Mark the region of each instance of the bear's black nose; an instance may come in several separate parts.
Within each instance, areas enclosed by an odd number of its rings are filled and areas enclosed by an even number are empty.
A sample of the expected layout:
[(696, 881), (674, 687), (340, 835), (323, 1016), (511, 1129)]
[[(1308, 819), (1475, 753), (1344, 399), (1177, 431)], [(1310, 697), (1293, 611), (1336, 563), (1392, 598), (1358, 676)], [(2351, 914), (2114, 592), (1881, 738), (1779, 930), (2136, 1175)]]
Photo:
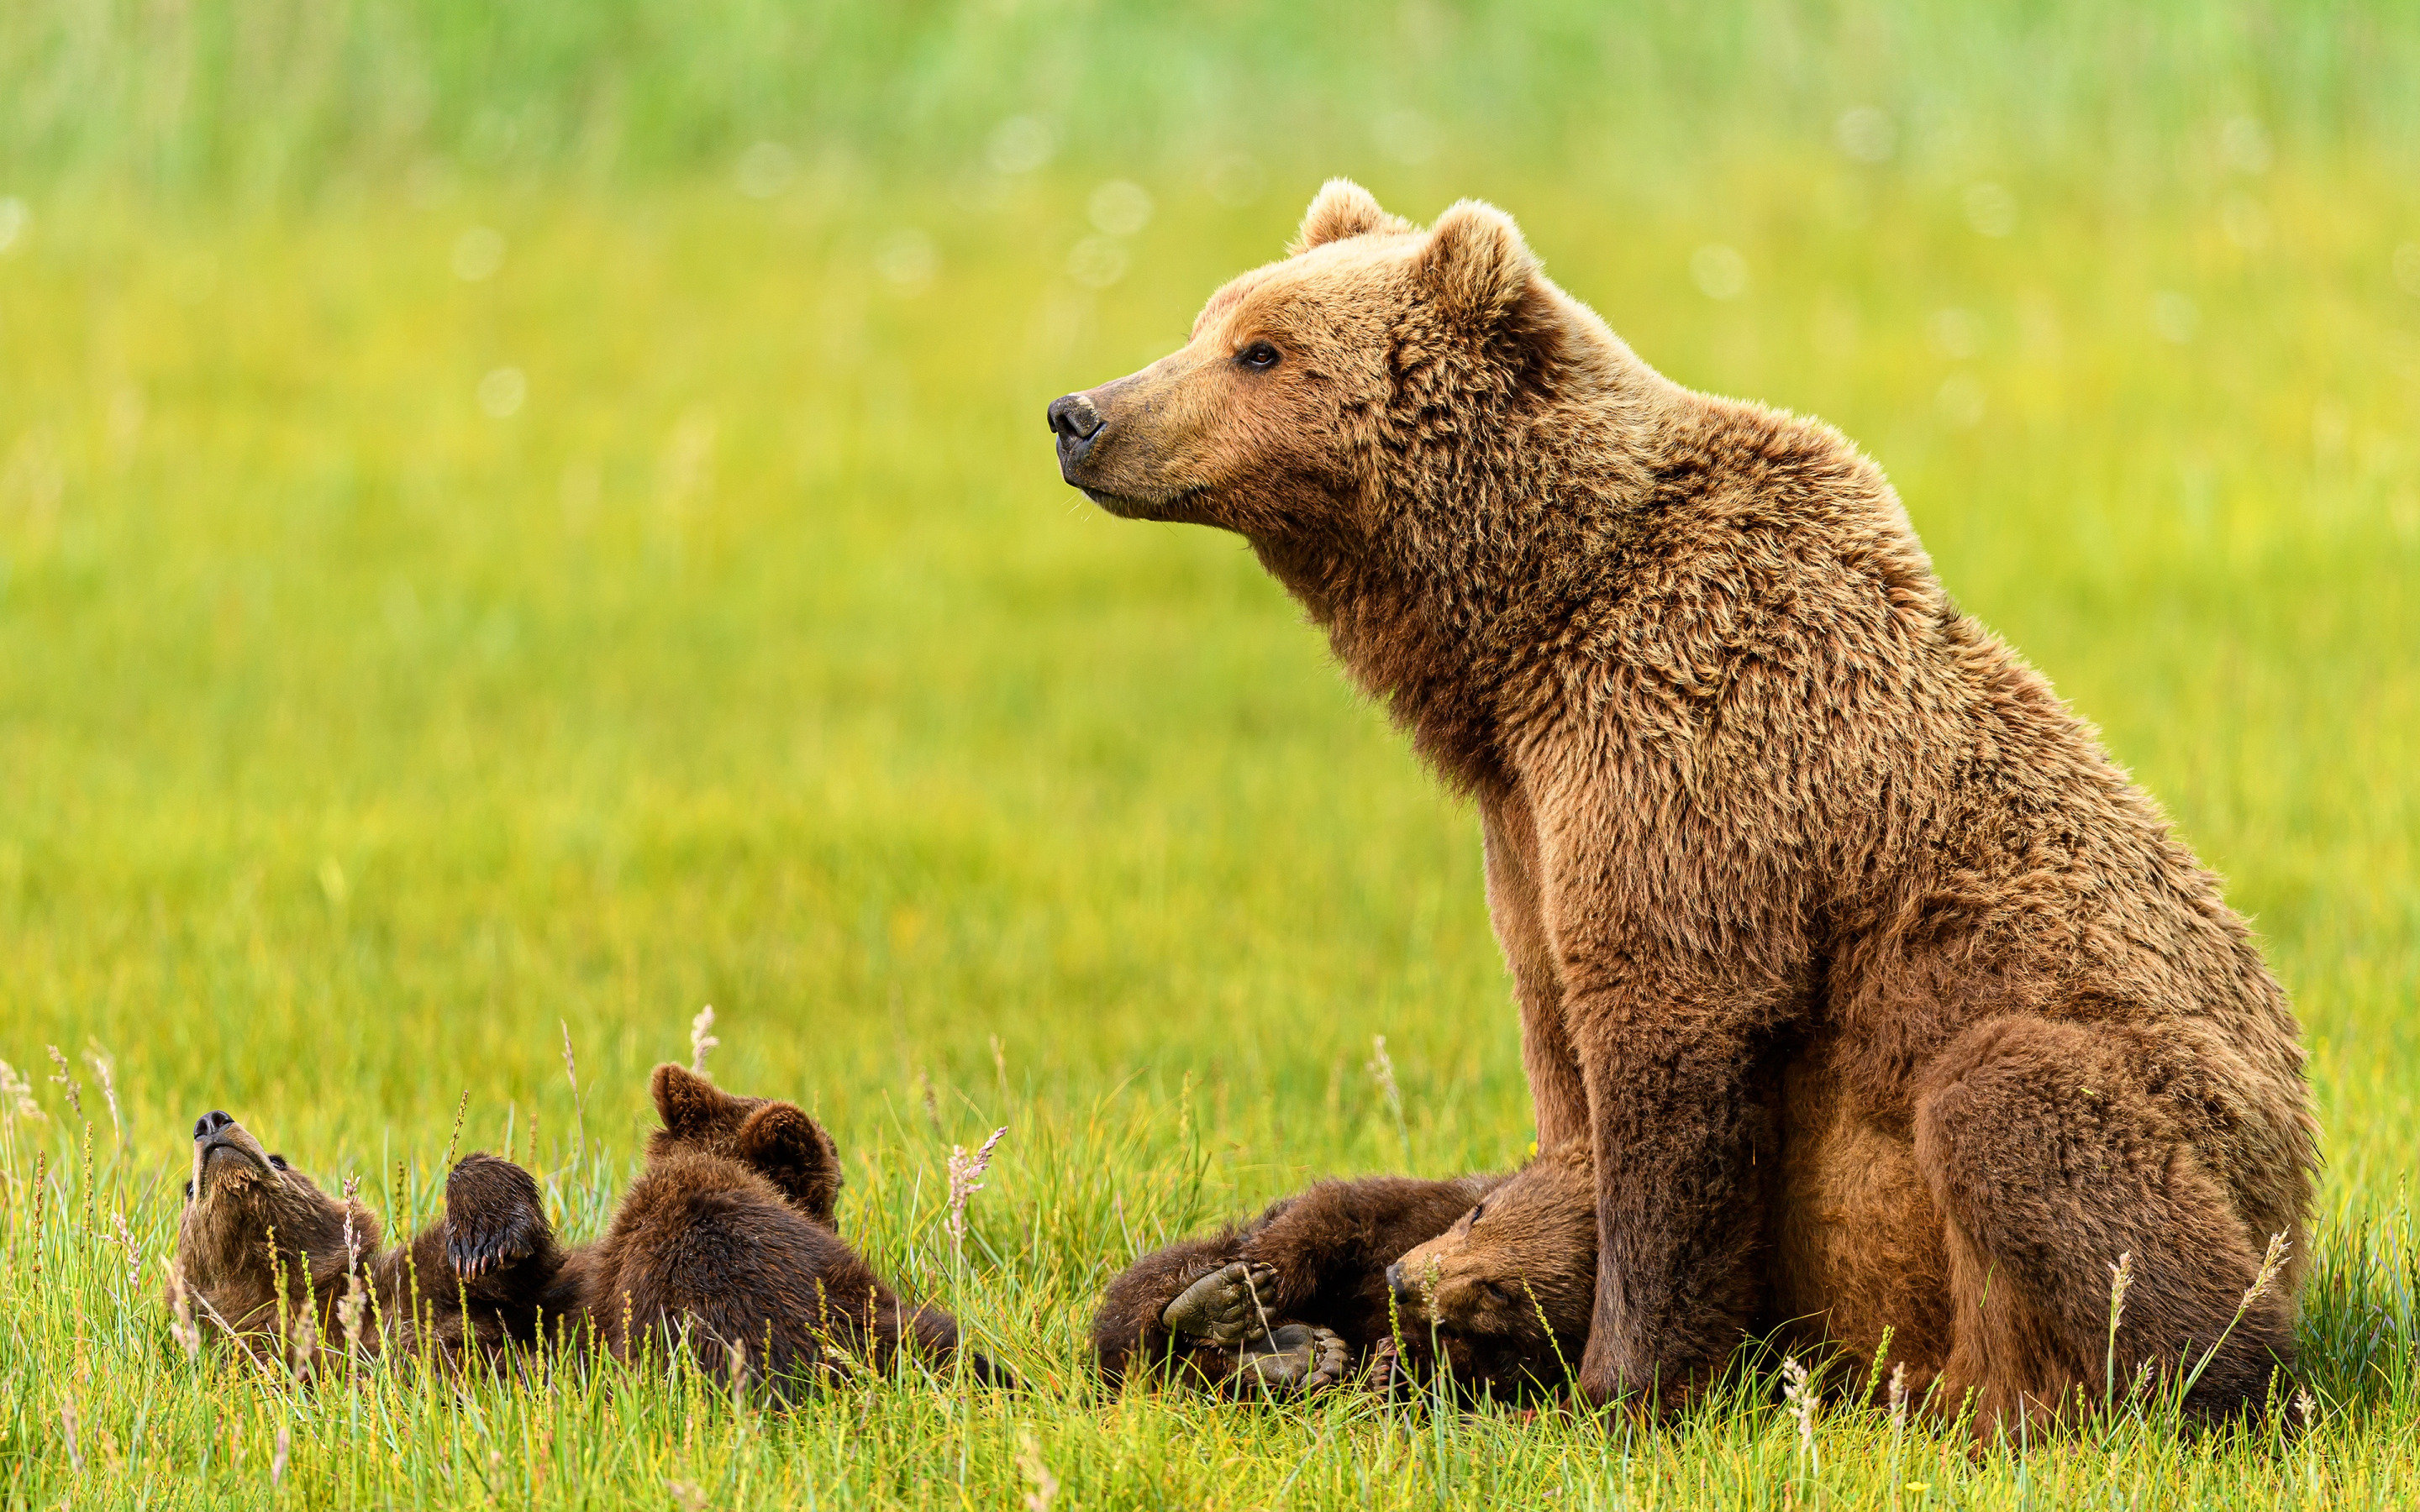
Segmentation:
[(1048, 426), (1054, 433), (1067, 440), (1079, 442), (1091, 440), (1105, 423), (1090, 400), (1081, 393), (1070, 393), (1054, 400), (1047, 409)]
[(194, 1131), (194, 1136), (196, 1140), (209, 1138), (234, 1122), (230, 1115), (221, 1110), (212, 1110), (197, 1120)]
[(1413, 1303), (1419, 1302), (1416, 1290), (1410, 1284), (1402, 1263), (1398, 1261), (1389, 1264), (1386, 1269), (1385, 1277), (1390, 1288), (1400, 1301)]

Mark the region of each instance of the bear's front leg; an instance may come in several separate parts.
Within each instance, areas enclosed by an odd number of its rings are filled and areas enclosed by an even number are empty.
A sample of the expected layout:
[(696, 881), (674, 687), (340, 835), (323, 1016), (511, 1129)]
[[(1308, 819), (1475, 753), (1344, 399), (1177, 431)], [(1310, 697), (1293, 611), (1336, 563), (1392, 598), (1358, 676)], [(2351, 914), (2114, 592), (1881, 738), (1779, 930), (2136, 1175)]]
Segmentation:
[(1771, 1103), (1760, 1081), (1767, 994), (1715, 994), (1705, 981), (1625, 972), (1622, 980), (1573, 995), (1572, 1026), (1587, 1082), (1595, 1165), (1599, 1247), (1592, 1326), (1579, 1371), (1582, 1388), (1598, 1403), (1640, 1396), (1651, 1412), (1669, 1412), (1710, 1385), (1754, 1319), (1761, 1296), (1766, 1178), (1776, 1161)]

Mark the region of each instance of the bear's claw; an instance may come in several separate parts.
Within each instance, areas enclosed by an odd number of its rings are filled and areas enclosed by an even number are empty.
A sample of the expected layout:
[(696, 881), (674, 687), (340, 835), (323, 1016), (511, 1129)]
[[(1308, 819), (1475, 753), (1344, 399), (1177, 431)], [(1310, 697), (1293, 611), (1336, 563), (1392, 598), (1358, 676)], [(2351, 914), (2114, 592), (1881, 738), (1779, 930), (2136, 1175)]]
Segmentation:
[(1275, 1304), (1277, 1273), (1264, 1263), (1237, 1260), (1196, 1280), (1164, 1308), (1161, 1322), (1173, 1333), (1218, 1344), (1236, 1344), (1270, 1330), (1269, 1309)]
[(548, 1239), (548, 1227), (533, 1180), (520, 1167), (484, 1153), (474, 1153), (459, 1163), (449, 1176), (446, 1192), (447, 1258), (462, 1281), (473, 1281), (538, 1252)]
[(1351, 1349), (1339, 1335), (1316, 1325), (1288, 1322), (1243, 1343), (1239, 1350), (1234, 1381), (1248, 1388), (1256, 1387), (1272, 1395), (1307, 1395), (1342, 1381), (1351, 1366)]

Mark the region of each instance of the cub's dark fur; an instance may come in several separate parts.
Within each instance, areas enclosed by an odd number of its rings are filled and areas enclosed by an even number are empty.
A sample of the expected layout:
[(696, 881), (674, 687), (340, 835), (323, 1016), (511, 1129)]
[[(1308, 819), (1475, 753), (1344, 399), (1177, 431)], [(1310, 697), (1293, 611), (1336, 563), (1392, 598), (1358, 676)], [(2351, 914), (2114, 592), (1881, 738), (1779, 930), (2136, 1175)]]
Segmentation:
[[(1506, 1396), (1560, 1380), (1585, 1343), (1594, 1258), (1593, 1211), (1585, 1149), (1544, 1156), (1515, 1174), (1430, 1181), (1391, 1176), (1324, 1182), (1274, 1204), (1250, 1223), (1166, 1247), (1139, 1260), (1108, 1288), (1092, 1334), (1099, 1366), (1112, 1382), (1155, 1361), (1223, 1390), (1311, 1390), (1380, 1365), (1385, 1373), (1427, 1373), (1441, 1354), (1461, 1386)], [(1289, 1326), (1313, 1335), (1295, 1342), (1295, 1362), (1272, 1365), (1271, 1355), (1285, 1355)]]
[[(628, 1190), (605, 1237), (571, 1255), (547, 1297), (548, 1309), (571, 1326), (587, 1329), (616, 1356), (683, 1342), (708, 1361), (783, 1392), (846, 1371), (848, 1360), (884, 1368), (905, 1346), (931, 1362), (948, 1361), (959, 1349), (955, 1321), (939, 1307), (905, 1304), (838, 1234), (833, 1220), (841, 1176), (836, 1149), (822, 1129), (795, 1103), (731, 1095), (679, 1066), (663, 1065), (655, 1072), (651, 1088), (663, 1126), (650, 1138), (646, 1166)], [(968, 1364), (980, 1381), (1001, 1379), (987, 1358), (969, 1350)]]
[(563, 1263), (530, 1175), (516, 1165), (481, 1152), (468, 1156), (448, 1175), (445, 1217), (405, 1244), (382, 1249), (380, 1225), (365, 1206), (326, 1194), (224, 1112), (211, 1111), (196, 1123), (193, 1172), (178, 1229), (171, 1305), (190, 1305), (205, 1334), (225, 1334), (249, 1350), (304, 1367), (356, 1344), (364, 1353), (392, 1352), (453, 1367), (476, 1355), (497, 1364), (538, 1336), (543, 1299)]

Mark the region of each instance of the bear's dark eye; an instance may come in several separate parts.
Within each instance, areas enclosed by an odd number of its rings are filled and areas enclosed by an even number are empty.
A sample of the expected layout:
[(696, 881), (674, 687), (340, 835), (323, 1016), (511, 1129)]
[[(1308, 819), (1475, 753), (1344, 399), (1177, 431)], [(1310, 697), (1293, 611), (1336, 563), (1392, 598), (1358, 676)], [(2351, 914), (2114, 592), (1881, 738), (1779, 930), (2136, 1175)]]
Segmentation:
[(1474, 1227), (1482, 1216), (1484, 1211), (1484, 1203), (1474, 1206), (1467, 1216), (1467, 1223)]
[(269, 1157), (270, 1164), (276, 1170), (283, 1171), (288, 1168), (287, 1161), (281, 1154), (271, 1153)]
[(1238, 356), (1238, 360), (1243, 365), (1255, 370), (1265, 370), (1276, 365), (1280, 359), (1279, 351), (1268, 342), (1256, 342), (1245, 348)]
[(194, 1196), (194, 1183), (189, 1178), (183, 1184), (183, 1194), (186, 1201), (190, 1203)]

